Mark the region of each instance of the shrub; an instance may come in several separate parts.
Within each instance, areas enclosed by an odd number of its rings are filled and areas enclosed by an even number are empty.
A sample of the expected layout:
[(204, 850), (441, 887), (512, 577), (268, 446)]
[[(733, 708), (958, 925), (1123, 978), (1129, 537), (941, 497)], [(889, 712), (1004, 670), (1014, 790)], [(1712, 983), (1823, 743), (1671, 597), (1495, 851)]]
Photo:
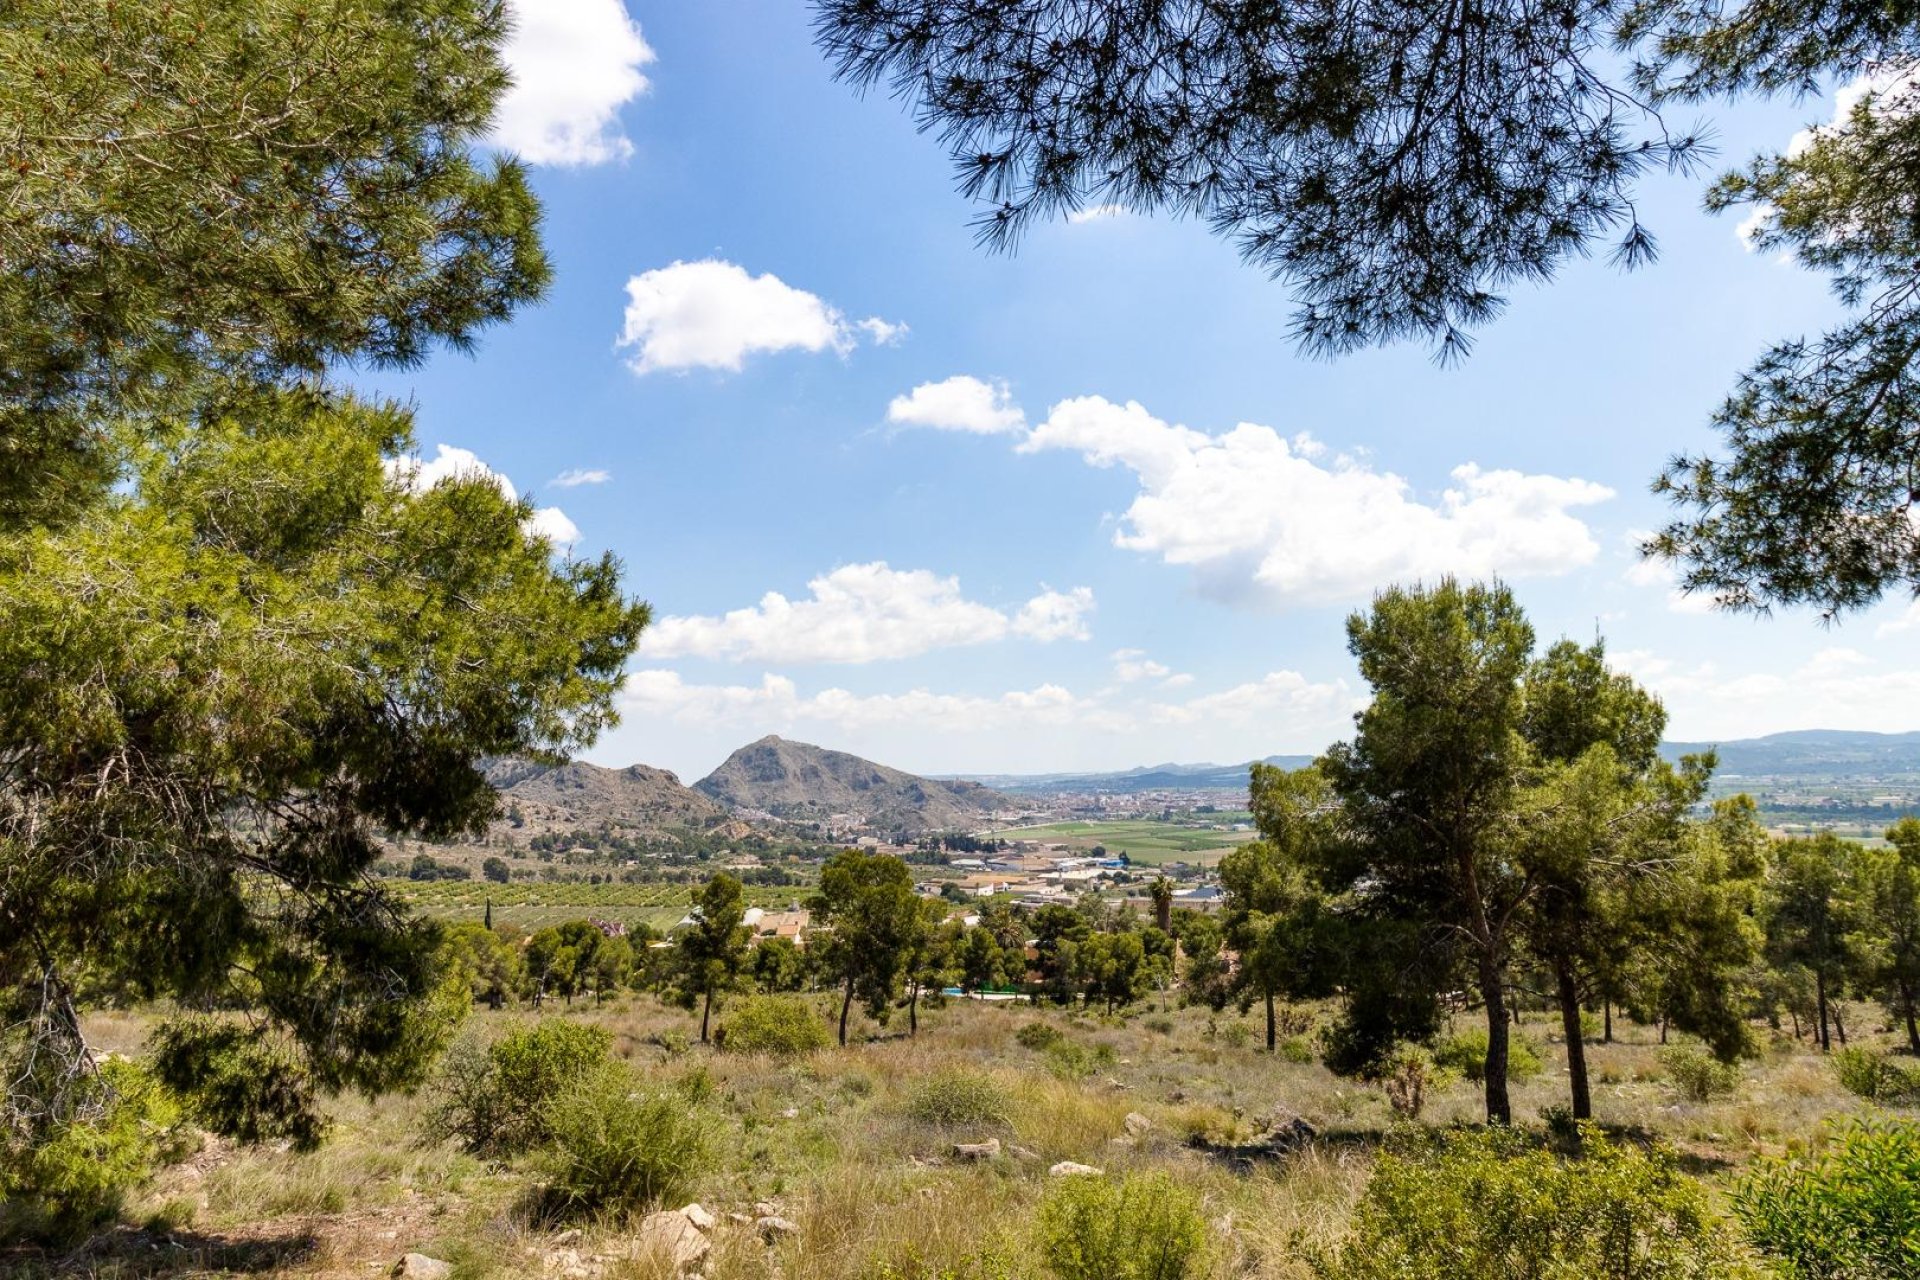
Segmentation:
[(1536, 1277), (1540, 1280), (1725, 1280), (1752, 1275), (1740, 1262), (1725, 1224), (1713, 1214), (1706, 1189), (1679, 1171), (1671, 1152), (1615, 1144), (1589, 1125), (1582, 1132), (1583, 1157), (1571, 1160), (1531, 1146), (1518, 1132), (1461, 1133), (1380, 1157), (1346, 1240), (1336, 1253), (1311, 1259), (1322, 1280), (1453, 1280), (1459, 1277)]
[(1247, 1047), (1253, 1040), (1253, 1030), (1246, 1021), (1237, 1019), (1226, 1024), (1220, 1031), (1220, 1035), (1229, 1047), (1238, 1049)]
[(126, 1193), (146, 1181), (157, 1167), (184, 1154), (182, 1113), (176, 1101), (143, 1066), (123, 1058), (104, 1061), (91, 1085), (83, 1116), (27, 1141), (0, 1139), (0, 1240), (28, 1236), (60, 1241), (83, 1233), (118, 1213)]
[(1847, 1091), (1867, 1100), (1886, 1102), (1906, 1099), (1920, 1094), (1920, 1070), (1907, 1068), (1887, 1057), (1862, 1048), (1843, 1048), (1833, 1053), (1832, 1062), (1838, 1081)]
[(557, 1020), (545, 1020), (532, 1027), (517, 1029), (485, 1049), (471, 1037), (455, 1044), (432, 1085), (433, 1099), (426, 1122), (426, 1134), (433, 1142), (458, 1137), (469, 1151), (492, 1154), (512, 1154), (529, 1150), (547, 1139), (546, 1117), (549, 1105), (587, 1074), (610, 1062), (611, 1036), (605, 1029)]
[(1682, 1097), (1692, 1102), (1701, 1103), (1732, 1094), (1739, 1083), (1740, 1073), (1736, 1065), (1723, 1063), (1706, 1052), (1686, 1047), (1673, 1047), (1662, 1051), (1661, 1060), (1668, 1078)]
[(1090, 1048), (1076, 1041), (1060, 1038), (1048, 1044), (1045, 1051), (1049, 1071), (1063, 1079), (1083, 1079), (1098, 1069), (1112, 1064), (1116, 1056), (1109, 1045), (1097, 1045)]
[(1163, 1016), (1152, 1016), (1145, 1019), (1143, 1024), (1147, 1030), (1162, 1035), (1172, 1035), (1175, 1030), (1175, 1023), (1171, 1018)]
[(1389, 1061), (1381, 1081), (1389, 1104), (1396, 1114), (1410, 1120), (1417, 1120), (1423, 1110), (1428, 1090), (1436, 1085), (1439, 1072), (1430, 1056), (1418, 1047), (1408, 1046), (1398, 1051)]
[(1311, 1042), (1304, 1036), (1293, 1036), (1279, 1042), (1278, 1049), (1280, 1057), (1287, 1062), (1299, 1065), (1311, 1064), (1315, 1057)]
[(1063, 1039), (1063, 1033), (1051, 1023), (1040, 1021), (1024, 1024), (1016, 1034), (1016, 1040), (1023, 1046), (1034, 1051), (1042, 1051)]
[(562, 1214), (633, 1211), (686, 1200), (696, 1179), (709, 1167), (714, 1144), (709, 1121), (679, 1093), (643, 1091), (629, 1067), (607, 1060), (593, 1067), (540, 1109), (550, 1143), (538, 1161), (547, 1178), (548, 1208)]
[(1206, 1265), (1207, 1229), (1196, 1197), (1165, 1174), (1131, 1175), (1119, 1181), (1089, 1176), (1055, 1180), (1040, 1206), (1037, 1228), (1040, 1251), (1049, 1269), (1060, 1280), (1177, 1280), (1202, 1274)]
[[(1475, 1083), (1484, 1082), (1489, 1042), (1488, 1033), (1483, 1029), (1475, 1029), (1447, 1038), (1435, 1048), (1432, 1055), (1435, 1065), (1445, 1071), (1456, 1073)], [(1539, 1074), (1544, 1067), (1534, 1047), (1521, 1036), (1514, 1034), (1509, 1036), (1508, 1075), (1511, 1080), (1525, 1080)]]
[(1845, 1280), (1868, 1277), (1909, 1280), (1920, 1276), (1920, 1124), (1884, 1120), (1855, 1123), (1835, 1130), (1833, 1145), (1819, 1154), (1760, 1161), (1734, 1191), (1734, 1210), (1750, 1241), (1790, 1280)]
[(976, 1071), (948, 1070), (930, 1077), (919, 1084), (908, 1102), (907, 1113), (915, 1121), (944, 1128), (970, 1128), (1005, 1125), (1007, 1121), (1003, 1092), (990, 1078)]
[(826, 1048), (832, 1042), (827, 1026), (804, 999), (790, 995), (753, 996), (739, 1003), (720, 1025), (715, 1034), (715, 1045), (729, 1052), (792, 1057)]

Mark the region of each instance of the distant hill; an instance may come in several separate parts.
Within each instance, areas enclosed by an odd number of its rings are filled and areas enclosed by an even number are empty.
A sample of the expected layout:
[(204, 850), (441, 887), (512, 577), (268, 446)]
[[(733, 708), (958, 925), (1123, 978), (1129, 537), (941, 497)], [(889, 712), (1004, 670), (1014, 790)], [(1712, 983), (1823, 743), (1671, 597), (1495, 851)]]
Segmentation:
[(513, 806), (531, 831), (568, 830), (602, 826), (655, 831), (677, 826), (703, 827), (727, 818), (727, 811), (707, 796), (683, 785), (673, 773), (639, 764), (615, 770), (577, 761), (553, 767), (523, 760), (500, 760), (488, 766), (488, 778), (502, 793), (505, 806)]
[(834, 815), (854, 815), (876, 829), (918, 832), (969, 828), (1007, 804), (1005, 797), (974, 782), (930, 780), (883, 766), (853, 755), (769, 736), (736, 751), (711, 774), (694, 785), (697, 791), (732, 810), (755, 810), (788, 819), (823, 821)]
[(1717, 776), (1869, 776), (1897, 773), (1920, 773), (1920, 732), (1885, 734), (1854, 731), (1812, 730), (1776, 733), (1759, 738), (1722, 742), (1672, 742), (1663, 744), (1662, 752), (1670, 758), (1715, 749), (1719, 757)]
[[(1108, 773), (1021, 775), (973, 775), (969, 779), (1008, 793), (1038, 793), (1059, 792), (1125, 794), (1185, 790), (1202, 791), (1244, 789), (1249, 779), (1249, 763), (1227, 765), (1167, 763)], [(1296, 769), (1312, 762), (1312, 756), (1268, 756), (1263, 763)]]

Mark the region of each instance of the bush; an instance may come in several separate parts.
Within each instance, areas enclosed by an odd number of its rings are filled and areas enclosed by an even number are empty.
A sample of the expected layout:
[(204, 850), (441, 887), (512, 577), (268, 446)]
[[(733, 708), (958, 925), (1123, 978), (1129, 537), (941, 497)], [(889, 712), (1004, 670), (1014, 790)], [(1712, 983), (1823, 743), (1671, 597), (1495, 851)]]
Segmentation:
[(611, 1036), (605, 1029), (557, 1020), (545, 1020), (532, 1027), (515, 1030), (487, 1048), (470, 1038), (455, 1043), (432, 1086), (433, 1101), (426, 1122), (427, 1137), (434, 1142), (457, 1137), (470, 1152), (503, 1155), (526, 1151), (547, 1140), (546, 1116), (549, 1105), (590, 1072), (610, 1062)]
[(146, 1181), (158, 1166), (184, 1155), (184, 1130), (180, 1106), (144, 1067), (126, 1059), (111, 1059), (101, 1064), (81, 1113), (85, 1116), (29, 1140), (0, 1138), (0, 1240), (19, 1237), (64, 1240), (81, 1234), (119, 1213), (125, 1194)]
[(548, 1208), (563, 1214), (634, 1211), (687, 1200), (696, 1179), (710, 1166), (714, 1144), (710, 1122), (681, 1093), (641, 1091), (639, 1081), (626, 1065), (606, 1060), (594, 1067), (541, 1109), (550, 1144), (538, 1162), (548, 1180)]
[(1851, 1280), (1856, 1276), (1908, 1280), (1920, 1276), (1920, 1124), (1882, 1120), (1856, 1123), (1834, 1131), (1834, 1144), (1819, 1154), (1760, 1161), (1734, 1191), (1734, 1209), (1750, 1241), (1790, 1280)]
[(1280, 1057), (1287, 1062), (1299, 1065), (1311, 1064), (1315, 1058), (1311, 1042), (1304, 1036), (1293, 1036), (1279, 1042), (1278, 1049)]
[(1051, 1023), (1040, 1021), (1024, 1024), (1016, 1034), (1016, 1039), (1022, 1046), (1035, 1051), (1043, 1051), (1063, 1038), (1063, 1033)]
[(1450, 1136), (1407, 1150), (1382, 1155), (1338, 1253), (1313, 1257), (1314, 1272), (1326, 1280), (1456, 1280), (1460, 1277), (1535, 1277), (1539, 1280), (1727, 1280), (1753, 1275), (1739, 1260), (1725, 1224), (1713, 1214), (1705, 1188), (1679, 1170), (1671, 1153), (1612, 1143), (1589, 1125), (1582, 1130), (1583, 1157), (1571, 1160), (1528, 1145), (1524, 1135), (1510, 1131)]
[(1437, 1084), (1440, 1073), (1433, 1060), (1423, 1049), (1408, 1045), (1397, 1051), (1388, 1062), (1382, 1083), (1389, 1105), (1396, 1114), (1409, 1120), (1417, 1120), (1424, 1108), (1427, 1092)]
[(832, 1039), (827, 1027), (805, 1000), (795, 996), (755, 996), (740, 1002), (716, 1029), (715, 1045), (729, 1052), (791, 1057), (827, 1048)]
[(1083, 1044), (1063, 1037), (1048, 1044), (1045, 1051), (1049, 1071), (1058, 1077), (1065, 1079), (1084, 1079), (1097, 1069), (1111, 1065), (1116, 1057), (1111, 1047), (1103, 1044), (1090, 1048)]
[(1055, 1180), (1040, 1206), (1037, 1228), (1040, 1251), (1051, 1273), (1061, 1280), (1179, 1280), (1204, 1273), (1208, 1233), (1197, 1197), (1164, 1174), (1131, 1175), (1119, 1181), (1089, 1176)]
[[(1475, 1029), (1447, 1038), (1434, 1049), (1432, 1056), (1435, 1065), (1445, 1071), (1454, 1073), (1476, 1083), (1484, 1082), (1489, 1042), (1488, 1033), (1483, 1029)], [(1538, 1075), (1543, 1068), (1541, 1060), (1532, 1045), (1519, 1034), (1509, 1034), (1508, 1075), (1511, 1080), (1520, 1081)]]
[(1887, 1102), (1905, 1100), (1920, 1094), (1920, 1070), (1905, 1067), (1887, 1057), (1862, 1048), (1843, 1048), (1833, 1054), (1832, 1061), (1836, 1075), (1843, 1088), (1859, 1097), (1872, 1101)]
[(915, 1089), (908, 1103), (907, 1113), (915, 1121), (944, 1128), (973, 1128), (1005, 1125), (1008, 1119), (1002, 1090), (988, 1077), (976, 1071), (950, 1070), (929, 1077)]
[(1661, 1052), (1661, 1060), (1668, 1078), (1682, 1097), (1691, 1102), (1703, 1103), (1732, 1094), (1739, 1083), (1741, 1073), (1736, 1065), (1723, 1063), (1706, 1052), (1686, 1047), (1673, 1047)]

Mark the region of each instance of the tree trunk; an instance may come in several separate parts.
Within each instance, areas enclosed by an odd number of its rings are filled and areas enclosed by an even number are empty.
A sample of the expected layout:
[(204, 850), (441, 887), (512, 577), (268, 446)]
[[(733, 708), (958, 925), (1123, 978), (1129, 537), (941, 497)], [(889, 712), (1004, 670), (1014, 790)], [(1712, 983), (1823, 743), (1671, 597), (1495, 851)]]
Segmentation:
[(1576, 1120), (1592, 1119), (1592, 1107), (1584, 1049), (1577, 987), (1571, 967), (1564, 958), (1555, 965), (1570, 1079), (1572, 1111)]
[(1817, 1038), (1822, 1052), (1831, 1052), (1831, 1042), (1824, 972), (1816, 967), (1815, 972), (1816, 984)]
[(1909, 1040), (1910, 1052), (1920, 1057), (1920, 1023), (1916, 1017), (1916, 997), (1911, 983), (1902, 981), (1899, 986), (1903, 1007), (1904, 1018)]
[(1611, 999), (1609, 995), (1603, 1002), (1603, 1042), (1609, 1044), (1613, 1043), (1613, 1020)]
[(1511, 1124), (1512, 1114), (1508, 1090), (1509, 1041), (1510, 1033), (1501, 968), (1492, 953), (1483, 953), (1480, 963), (1481, 992), (1486, 1005), (1489, 1037), (1485, 1066), (1485, 1103), (1488, 1123), (1505, 1126)]
[(917, 1002), (921, 987), (920, 981), (916, 980), (910, 984), (909, 1020), (910, 1024), (910, 1038), (917, 1036)]
[(1267, 989), (1265, 993), (1266, 1047), (1269, 1053), (1275, 1052), (1277, 1044), (1276, 1033), (1276, 1022), (1274, 996), (1271, 989)]
[(1837, 1000), (1832, 1004), (1833, 1017), (1836, 1031), (1842, 1048), (1846, 1047), (1848, 1042), (1843, 1020), (1843, 1001)]
[(700, 1037), (701, 1043), (705, 1044), (709, 1042), (709, 1020), (712, 1003), (712, 991), (710, 987), (705, 994)]
[(839, 1045), (843, 1048), (846, 1046), (849, 1014), (854, 992), (854, 981), (849, 977), (846, 984), (842, 1009), (840, 1014), (838, 1034)]

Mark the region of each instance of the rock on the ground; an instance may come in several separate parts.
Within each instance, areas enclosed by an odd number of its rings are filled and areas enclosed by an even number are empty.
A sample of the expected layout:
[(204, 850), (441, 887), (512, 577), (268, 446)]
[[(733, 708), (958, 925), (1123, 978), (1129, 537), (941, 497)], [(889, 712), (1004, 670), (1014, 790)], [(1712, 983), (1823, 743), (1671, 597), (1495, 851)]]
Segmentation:
[(679, 1212), (698, 1229), (704, 1232), (711, 1231), (717, 1224), (716, 1216), (697, 1202), (683, 1207)]
[(1128, 1135), (1136, 1138), (1144, 1134), (1153, 1128), (1153, 1123), (1149, 1118), (1139, 1112), (1129, 1112), (1124, 1119), (1124, 1127)]
[(760, 1235), (770, 1244), (798, 1233), (799, 1229), (798, 1225), (774, 1214), (760, 1217), (754, 1224)]
[(682, 1210), (654, 1212), (641, 1220), (636, 1233), (636, 1244), (641, 1253), (669, 1263), (681, 1273), (690, 1270), (703, 1261), (710, 1249), (710, 1242), (693, 1220)]
[(391, 1274), (401, 1280), (448, 1280), (453, 1270), (451, 1263), (418, 1253), (407, 1253), (393, 1268)]
[(1101, 1176), (1103, 1171), (1096, 1167), (1072, 1161), (1060, 1161), (1049, 1168), (1049, 1175), (1053, 1177), (1086, 1176)]
[(1001, 1144), (998, 1138), (990, 1138), (983, 1142), (977, 1143), (955, 1143), (953, 1150), (955, 1157), (962, 1160), (977, 1161), (989, 1160), (999, 1155), (1001, 1151)]

